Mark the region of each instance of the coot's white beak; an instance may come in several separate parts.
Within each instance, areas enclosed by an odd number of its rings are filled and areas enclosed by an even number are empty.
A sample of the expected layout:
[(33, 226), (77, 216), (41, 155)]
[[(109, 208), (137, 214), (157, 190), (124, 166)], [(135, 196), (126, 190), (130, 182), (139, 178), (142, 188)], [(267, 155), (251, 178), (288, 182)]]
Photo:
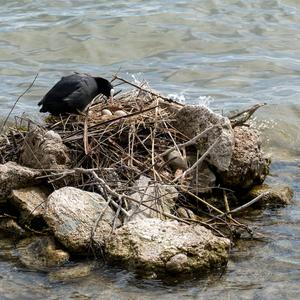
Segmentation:
[(110, 92), (110, 100), (113, 100), (114, 93), (114, 89), (111, 89)]

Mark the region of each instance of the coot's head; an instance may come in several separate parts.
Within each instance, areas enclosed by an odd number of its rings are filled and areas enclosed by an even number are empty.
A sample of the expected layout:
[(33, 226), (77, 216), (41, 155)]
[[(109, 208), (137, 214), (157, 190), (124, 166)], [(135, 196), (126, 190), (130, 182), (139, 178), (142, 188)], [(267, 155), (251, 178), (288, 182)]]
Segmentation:
[(108, 98), (112, 98), (114, 94), (114, 90), (112, 84), (107, 80), (103, 78), (99, 77), (94, 77), (95, 81), (96, 80), (98, 87), (99, 94), (100, 93), (104, 95)]

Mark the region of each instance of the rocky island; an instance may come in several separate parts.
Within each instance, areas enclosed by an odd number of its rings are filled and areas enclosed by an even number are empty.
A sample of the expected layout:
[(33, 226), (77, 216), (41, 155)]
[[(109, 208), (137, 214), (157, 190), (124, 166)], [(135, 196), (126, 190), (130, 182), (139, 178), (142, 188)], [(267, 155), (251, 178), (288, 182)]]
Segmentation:
[(122, 266), (141, 274), (153, 278), (176, 274), (205, 274), (211, 270), (225, 267), (234, 241), (246, 234), (251, 236), (253, 233), (249, 227), (239, 221), (237, 216), (253, 205), (288, 205), (294, 195), (289, 187), (269, 187), (263, 184), (268, 172), (271, 161), (261, 148), (260, 134), (247, 123), (259, 105), (230, 117), (222, 116), (203, 106), (192, 106), (180, 104), (154, 91), (146, 84), (136, 86), (116, 76), (115, 80), (127, 85), (128, 90), (117, 95), (113, 102), (100, 99), (88, 108), (86, 115), (48, 116), (43, 125), (24, 117), (18, 117), (15, 124), (7, 129), (0, 142), (0, 172), (1, 230), (15, 241), (19, 262), (31, 269), (49, 272), (51, 278), (63, 278), (61, 270), (66, 270), (67, 276), (83, 276), (96, 264), (88, 262), (88, 266), (70, 271), (69, 262), (80, 257), (87, 257)]

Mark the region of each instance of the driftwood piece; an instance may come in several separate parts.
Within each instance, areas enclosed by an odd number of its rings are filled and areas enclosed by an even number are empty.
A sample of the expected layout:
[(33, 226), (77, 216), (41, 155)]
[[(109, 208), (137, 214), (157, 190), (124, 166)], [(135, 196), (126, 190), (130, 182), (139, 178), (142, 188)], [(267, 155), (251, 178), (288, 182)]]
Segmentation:
[(268, 104), (264, 103), (261, 103), (263, 104), (257, 104), (247, 109), (233, 115), (229, 116), (229, 118), (231, 122), (233, 128), (237, 126), (242, 126), (246, 124), (246, 123), (257, 110), (262, 107)]

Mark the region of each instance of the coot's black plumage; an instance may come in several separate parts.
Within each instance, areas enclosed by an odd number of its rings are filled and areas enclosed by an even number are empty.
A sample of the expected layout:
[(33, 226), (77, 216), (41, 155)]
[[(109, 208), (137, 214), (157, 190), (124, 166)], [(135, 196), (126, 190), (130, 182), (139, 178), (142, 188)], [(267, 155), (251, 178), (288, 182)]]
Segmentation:
[(108, 97), (113, 97), (113, 87), (109, 81), (103, 78), (99, 77), (94, 77), (84, 74), (73, 74), (65, 77), (62, 77), (60, 81), (56, 83), (52, 89), (48, 92), (38, 104), (39, 106), (42, 105), (40, 112), (49, 112), (54, 115), (69, 113), (74, 113), (83, 112), (87, 106), (98, 94), (102, 94)]

